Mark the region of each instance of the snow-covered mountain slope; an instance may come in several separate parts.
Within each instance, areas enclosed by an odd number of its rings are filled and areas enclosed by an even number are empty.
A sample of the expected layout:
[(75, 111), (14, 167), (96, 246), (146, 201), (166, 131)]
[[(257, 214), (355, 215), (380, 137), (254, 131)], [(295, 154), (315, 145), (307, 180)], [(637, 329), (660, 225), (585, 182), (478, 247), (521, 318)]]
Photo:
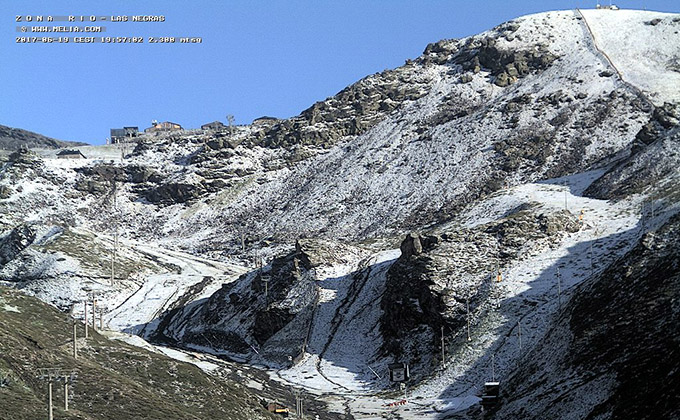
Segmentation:
[[(421, 56), (399, 68), (367, 77), (291, 119), (213, 131), (196, 130), (142, 137), (134, 149), (119, 146), (93, 147), (82, 160), (63, 161), (50, 154), (13, 153), (0, 170), (0, 277), (79, 316), (86, 292), (97, 291), (109, 327), (137, 333), (157, 342), (210, 353), (267, 368), (273, 380), (308, 389), (347, 418), (478, 416), (479, 390), (491, 373), (506, 382), (527, 353), (550, 354), (564, 341), (544, 339), (579, 284), (609, 281), (612, 263), (635, 246), (643, 233), (656, 229), (678, 212), (678, 123), (680, 108), (675, 82), (677, 16), (649, 12), (598, 10), (552, 12), (522, 17), (474, 37), (430, 43)], [(405, 405), (389, 405), (403, 398), (385, 374), (392, 361), (407, 361), (413, 370)], [(527, 389), (530, 399), (544, 400), (544, 387)], [(586, 405), (575, 418), (587, 416), (593, 406)], [(631, 60), (632, 54), (648, 55), (650, 59)], [(616, 390), (609, 387), (601, 396), (606, 399)], [(114, 281), (109, 281), (113, 257)]]
[(657, 105), (662, 105), (667, 102), (676, 104), (680, 99), (680, 57), (678, 35), (680, 28), (680, 18), (675, 14), (651, 12), (647, 13), (631, 10), (585, 10), (581, 12), (593, 34), (596, 46), (605, 53), (625, 81), (630, 83), (642, 90)]
[(503, 393), (504, 403), (497, 414), (498, 418), (634, 418), (638, 419), (677, 418), (680, 414), (680, 400), (677, 392), (680, 382), (677, 361), (680, 338), (677, 326), (680, 321), (680, 256), (677, 245), (680, 240), (680, 219), (676, 216), (658, 230), (645, 235), (638, 245), (605, 271), (578, 286), (564, 309), (557, 314), (554, 325), (541, 340), (543, 344), (525, 354)]
[(302, 233), (351, 240), (402, 232), (409, 228), (448, 219), (465, 204), (508, 183), (512, 184), (577, 172), (603, 160), (610, 159), (630, 144), (651, 111), (637, 93), (615, 77), (613, 71), (591, 45), (581, 19), (572, 12), (559, 12), (523, 18), (478, 36), (458, 41), (443, 41), (430, 47), (421, 58), (398, 70), (407, 74), (415, 72), (427, 80), (430, 87), (428, 94), (416, 100), (408, 101), (364, 134), (332, 147), (327, 152), (305, 160), (288, 172), (270, 181), (246, 186), (237, 199), (216, 213), (214, 206), (203, 207), (179, 226), (196, 224), (196, 220), (208, 217), (233, 230), (236, 219), (247, 224), (254, 237)]

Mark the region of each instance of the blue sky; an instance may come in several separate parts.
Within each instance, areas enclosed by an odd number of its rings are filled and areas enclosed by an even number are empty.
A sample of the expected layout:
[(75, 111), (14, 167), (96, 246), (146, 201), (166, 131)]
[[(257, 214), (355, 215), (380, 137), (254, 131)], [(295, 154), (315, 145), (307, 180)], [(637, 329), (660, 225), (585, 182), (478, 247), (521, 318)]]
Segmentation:
[[(237, 123), (248, 123), (260, 116), (290, 117), (367, 75), (402, 65), (405, 59), (419, 56), (427, 44), (445, 38), (458, 38), (478, 33), (517, 16), (549, 10), (593, 7), (595, 3), (580, 0), (546, 1), (341, 0), (208, 0), (202, 1), (110, 0), (64, 1), (0, 0), (0, 55), (0, 124), (26, 129), (60, 139), (102, 144), (111, 128), (132, 125), (147, 127), (152, 119), (175, 121), (190, 129), (233, 113)], [(165, 15), (165, 23), (100, 22), (107, 28), (106, 36), (144, 36), (145, 44), (17, 44), (15, 15)], [(631, 0), (615, 2), (621, 7), (674, 12), (680, 12), (678, 0)], [(202, 37), (202, 44), (148, 44), (148, 36), (183, 36)]]

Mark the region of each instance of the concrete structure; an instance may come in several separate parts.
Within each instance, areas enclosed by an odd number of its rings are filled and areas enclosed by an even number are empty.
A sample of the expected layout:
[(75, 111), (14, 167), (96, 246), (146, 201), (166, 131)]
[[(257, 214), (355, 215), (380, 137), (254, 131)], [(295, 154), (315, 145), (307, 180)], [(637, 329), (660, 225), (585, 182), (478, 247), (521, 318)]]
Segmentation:
[(110, 129), (110, 144), (115, 144), (123, 142), (128, 142), (139, 135), (139, 128), (135, 126), (128, 126), (121, 129), (117, 128)]

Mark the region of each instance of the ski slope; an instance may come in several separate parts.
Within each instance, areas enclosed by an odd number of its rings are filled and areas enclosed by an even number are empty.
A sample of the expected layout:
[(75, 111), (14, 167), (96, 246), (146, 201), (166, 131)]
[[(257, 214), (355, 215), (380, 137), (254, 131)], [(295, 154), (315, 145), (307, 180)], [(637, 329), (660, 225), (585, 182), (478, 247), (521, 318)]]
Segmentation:
[(662, 105), (666, 102), (680, 102), (680, 42), (677, 34), (680, 29), (680, 16), (676, 14), (630, 10), (614, 10), (600, 9), (598, 10), (582, 10), (581, 12), (593, 34), (595, 43), (608, 57), (626, 82), (630, 83), (643, 91), (657, 105)]

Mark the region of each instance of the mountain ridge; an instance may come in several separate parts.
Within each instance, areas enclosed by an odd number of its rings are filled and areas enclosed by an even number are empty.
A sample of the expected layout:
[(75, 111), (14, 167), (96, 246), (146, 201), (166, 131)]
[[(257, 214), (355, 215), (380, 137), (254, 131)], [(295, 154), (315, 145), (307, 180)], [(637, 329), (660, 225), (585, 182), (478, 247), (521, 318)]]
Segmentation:
[(36, 133), (27, 130), (0, 125), (0, 150), (13, 151), (17, 150), (21, 147), (36, 148), (50, 148), (55, 149), (68, 147), (83, 146), (88, 145), (87, 143), (58, 140)]

